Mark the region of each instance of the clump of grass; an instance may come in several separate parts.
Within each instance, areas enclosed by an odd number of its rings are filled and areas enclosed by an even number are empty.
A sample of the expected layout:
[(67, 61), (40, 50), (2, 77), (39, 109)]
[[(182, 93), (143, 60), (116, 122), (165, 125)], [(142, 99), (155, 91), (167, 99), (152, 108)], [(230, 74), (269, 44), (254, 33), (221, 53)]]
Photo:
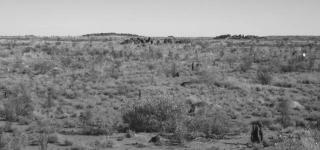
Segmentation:
[(115, 144), (116, 143), (112, 140), (108, 138), (110, 137), (105, 137), (107, 138), (103, 141), (97, 140), (93, 142), (95, 143), (92, 143), (94, 148), (97, 149), (104, 149), (113, 148)]
[(7, 134), (1, 134), (0, 139), (0, 149), (11, 150), (21, 150), (26, 148), (27, 142), (26, 135), (21, 132), (17, 131), (13, 133), (12, 136), (11, 136)]
[(38, 60), (34, 60), (30, 65), (32, 69), (33, 74), (37, 75), (41, 74), (45, 74), (49, 72), (51, 69), (55, 67), (55, 65), (52, 61), (43, 59), (36, 59)]
[(318, 136), (319, 138), (320, 132), (317, 130), (302, 130), (304, 131), (299, 131), (290, 136), (280, 140), (284, 141), (276, 145), (274, 149), (277, 150), (282, 150), (286, 149), (295, 150), (319, 150), (320, 148), (319, 141), (320, 143)]
[(73, 144), (73, 142), (67, 139), (63, 139), (65, 140), (61, 143), (58, 144), (61, 146), (72, 146)]
[(115, 116), (115, 118), (112, 118), (107, 115), (109, 114), (103, 114), (93, 115), (92, 111), (88, 110), (87, 110), (79, 116), (82, 128), (82, 134), (87, 135), (111, 135), (116, 129), (120, 121), (121, 120), (117, 120), (116, 114), (111, 114)]
[(288, 60), (281, 62), (283, 63), (277, 64), (279, 66), (279, 70), (282, 72), (297, 72), (306, 71), (310, 71), (314, 69), (315, 69), (315, 64), (316, 60), (315, 56), (311, 54), (307, 59), (302, 56), (293, 57), (288, 59)]
[(213, 90), (215, 87), (216, 86), (220, 87), (221, 86), (222, 86), (224, 79), (224, 78), (219, 72), (214, 69), (216, 68), (201, 68), (201, 70), (197, 73), (198, 77), (199, 84), (200, 83), (202, 83), (209, 87), (209, 88)]
[(10, 138), (9, 134), (7, 134), (1, 133), (0, 136), (0, 149), (8, 149), (8, 145), (9, 147), (8, 143), (10, 142)]
[(247, 72), (251, 67), (253, 63), (253, 59), (252, 56), (248, 55), (249, 56), (246, 56), (242, 58), (241, 57), (241, 61), (239, 67), (239, 68), (241, 72)]
[(7, 132), (13, 132), (14, 130), (12, 127), (12, 122), (5, 122), (5, 125), (2, 127), (1, 128), (2, 131)]
[(167, 77), (177, 77), (179, 76), (178, 67), (177, 63), (173, 62), (172, 63), (171, 62), (169, 66), (169, 63), (164, 65), (166, 66), (163, 68), (164, 73), (166, 76)]
[(213, 138), (222, 137), (226, 134), (230, 132), (231, 126), (231, 122), (230, 118), (226, 113), (221, 110), (212, 110), (202, 114), (200, 114), (188, 119), (187, 120), (185, 124), (188, 130), (188, 132), (193, 133), (201, 133), (205, 135), (205, 137), (209, 138)]
[(257, 69), (256, 77), (257, 81), (261, 84), (267, 85), (265, 84), (270, 84), (272, 80), (271, 72), (268, 67), (264, 66), (260, 66), (258, 70)]

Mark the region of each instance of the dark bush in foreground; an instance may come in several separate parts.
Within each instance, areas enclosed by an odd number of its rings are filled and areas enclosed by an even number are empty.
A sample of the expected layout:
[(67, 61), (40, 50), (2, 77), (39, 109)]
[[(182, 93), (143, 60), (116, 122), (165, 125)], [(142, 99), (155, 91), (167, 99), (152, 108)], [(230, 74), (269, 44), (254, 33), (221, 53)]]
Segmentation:
[(175, 101), (170, 99), (164, 98), (157, 98), (153, 100), (148, 99), (136, 104), (134, 104), (125, 110), (124, 109), (123, 117), (123, 121), (128, 124), (130, 129), (139, 132), (160, 132), (158, 131), (172, 132), (174, 131), (177, 125), (177, 121), (183, 116), (183, 109), (184, 107), (180, 103), (174, 102)]

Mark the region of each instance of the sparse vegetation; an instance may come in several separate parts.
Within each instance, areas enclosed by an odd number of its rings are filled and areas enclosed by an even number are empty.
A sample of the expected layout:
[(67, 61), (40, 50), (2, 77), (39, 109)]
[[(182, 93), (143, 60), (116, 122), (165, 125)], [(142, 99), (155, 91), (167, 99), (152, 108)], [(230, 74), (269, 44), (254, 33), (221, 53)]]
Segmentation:
[(175, 129), (177, 120), (182, 117), (184, 109), (183, 105), (168, 98), (160, 97), (162, 98), (148, 99), (144, 100), (140, 102), (127, 107), (123, 114), (123, 118), (124, 122), (128, 124), (130, 129), (139, 132), (173, 132)]
[(259, 83), (266, 85), (266, 84), (270, 84), (270, 83), (272, 79), (271, 73), (269, 69), (270, 68), (268, 68), (265, 66), (261, 66), (257, 71), (257, 72), (256, 76)]
[[(175, 149), (191, 149), (195, 140), (204, 149), (245, 149), (251, 146), (246, 135), (250, 135), (250, 121), (261, 120), (264, 139), (269, 140), (253, 146), (252, 148), (277, 149), (314, 149), (318, 141), (320, 106), (318, 100), (320, 96), (319, 59), (319, 39), (315, 37), (264, 37), (237, 35), (224, 35), (212, 38), (145, 37), (127, 34), (99, 33), (76, 37), (0, 37), (0, 149), (55, 149), (107, 149), (138, 148), (153, 149), (169, 147)], [(283, 98), (294, 102), (294, 108), (281, 104)], [(296, 135), (295, 130), (312, 130), (308, 133)], [(151, 137), (156, 137), (156, 142), (148, 143)]]

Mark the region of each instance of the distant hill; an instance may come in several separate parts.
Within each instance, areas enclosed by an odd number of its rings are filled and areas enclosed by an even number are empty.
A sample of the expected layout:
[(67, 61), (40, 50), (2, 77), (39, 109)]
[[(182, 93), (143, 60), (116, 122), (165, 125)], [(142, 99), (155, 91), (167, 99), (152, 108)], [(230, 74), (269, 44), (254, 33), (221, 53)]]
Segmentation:
[(84, 36), (88, 37), (91, 36), (127, 36), (136, 37), (140, 35), (125, 33), (116, 33), (112, 32), (110, 33), (96, 33), (81, 35)]

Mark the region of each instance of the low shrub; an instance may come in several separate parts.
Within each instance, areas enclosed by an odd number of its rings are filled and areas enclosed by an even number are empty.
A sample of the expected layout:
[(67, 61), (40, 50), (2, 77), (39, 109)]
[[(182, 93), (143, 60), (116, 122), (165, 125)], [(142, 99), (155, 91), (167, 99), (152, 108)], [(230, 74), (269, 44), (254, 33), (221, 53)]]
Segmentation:
[(166, 98), (156, 98), (152, 100), (150, 99), (143, 100), (127, 107), (126, 106), (122, 116), (124, 123), (128, 124), (130, 129), (137, 132), (157, 132), (162, 131), (173, 132), (177, 126), (176, 123), (179, 118), (183, 115), (183, 108), (182, 103), (176, 102), (173, 100)]
[(318, 150), (320, 149), (320, 145), (318, 143), (320, 142), (318, 138), (320, 134), (319, 135), (319, 131), (315, 130), (310, 131), (306, 130), (302, 130), (304, 131), (298, 131), (291, 136), (281, 139), (282, 142), (277, 144), (274, 149), (277, 150), (282, 150), (286, 149), (293, 150)]
[(265, 84), (270, 84), (270, 83), (272, 79), (271, 73), (269, 69), (270, 68), (268, 68), (264, 66), (260, 66), (258, 70), (257, 69), (256, 77), (257, 81), (261, 84), (267, 85)]
[(1, 134), (0, 137), (0, 149), (7, 150), (21, 150), (25, 149), (25, 148), (27, 144), (27, 138), (26, 134), (24, 134), (20, 132), (16, 131), (18, 132), (12, 132), (14, 133), (10, 136), (9, 134)]
[(55, 144), (55, 143), (59, 143), (60, 139), (60, 136), (59, 135), (55, 133), (56, 134), (52, 134), (48, 136), (48, 143)]
[(8, 121), (18, 121), (20, 117), (31, 117), (33, 112), (34, 106), (33, 108), (31, 97), (28, 91), (26, 86), (23, 84), (21, 83), (13, 89), (14, 93), (7, 101), (5, 101), (3, 113), (4, 114), (4, 118)]
[[(109, 135), (113, 134), (116, 130), (118, 125), (119, 125), (121, 121), (116, 115), (118, 114), (98, 114), (93, 116), (92, 112), (89, 110), (84, 113), (81, 113), (80, 118), (80, 120), (82, 128), (82, 134), (87, 135)], [(112, 117), (113, 115), (113, 119)]]
[(251, 67), (253, 63), (253, 59), (252, 56), (248, 56), (250, 55), (243, 57), (241, 60), (239, 67), (240, 71), (245, 72), (247, 72)]
[(302, 56), (300, 57), (295, 57), (291, 58), (286, 61), (283, 62), (279, 64), (278, 65), (280, 69), (278, 69), (282, 72), (294, 72), (309, 71), (314, 69), (315, 60), (316, 60), (314, 56), (309, 56), (311, 57), (307, 59)]
[(0, 136), (0, 149), (8, 149), (8, 145), (9, 147), (8, 143), (10, 142), (10, 138), (9, 134), (7, 134), (1, 133)]
[(12, 122), (5, 122), (5, 125), (2, 127), (1, 128), (2, 131), (7, 132), (13, 132), (14, 130), (12, 127)]
[(73, 142), (67, 139), (66, 139), (60, 143), (59, 142), (59, 146), (72, 146), (73, 144)]
[(193, 133), (203, 133), (206, 137), (215, 138), (224, 136), (225, 134), (230, 132), (231, 124), (231, 119), (226, 113), (221, 110), (212, 110), (204, 114), (198, 115), (196, 115), (186, 120), (185, 124), (188, 130), (188, 132)]
[(45, 60), (40, 59), (36, 60), (30, 64), (31, 68), (32, 68), (32, 72), (36, 75), (43, 74), (45, 74), (55, 67), (55, 65), (52, 61), (48, 60)]
[(114, 141), (113, 141), (108, 138), (107, 137), (106, 141), (100, 142), (102, 141), (96, 140), (94, 143), (94, 148), (97, 149), (102, 149), (113, 148), (115, 144)]
[(167, 77), (179, 77), (179, 67), (177, 63), (173, 62), (171, 62), (170, 66), (169, 63), (164, 65), (163, 69), (162, 67), (164, 73), (166, 76)]

